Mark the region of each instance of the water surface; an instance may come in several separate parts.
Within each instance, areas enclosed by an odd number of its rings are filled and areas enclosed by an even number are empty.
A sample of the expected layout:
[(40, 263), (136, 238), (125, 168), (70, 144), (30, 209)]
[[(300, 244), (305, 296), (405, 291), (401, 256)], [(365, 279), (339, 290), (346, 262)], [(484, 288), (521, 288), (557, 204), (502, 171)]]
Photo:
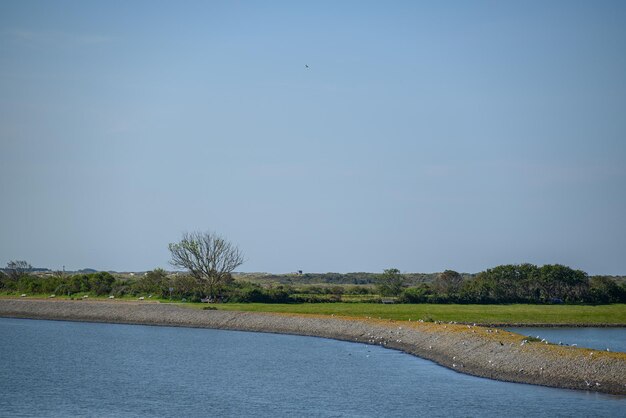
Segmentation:
[(626, 352), (626, 328), (611, 328), (563, 327), (518, 327), (514, 328), (507, 328), (507, 330), (526, 336), (531, 336), (545, 339), (551, 343), (558, 344), (560, 343), (570, 345), (576, 344), (579, 347), (583, 347), (604, 350)]
[(494, 381), (460, 374), (419, 358), (381, 347), (308, 337), (217, 330), (11, 319), (0, 318), (0, 415), (13, 417), (48, 416), (56, 417), (83, 416), (131, 417), (138, 416), (262, 416), (272, 417), (315, 416), (326, 417), (435, 416), (492, 417), (511, 416), (625, 416), (626, 398), (600, 394)]

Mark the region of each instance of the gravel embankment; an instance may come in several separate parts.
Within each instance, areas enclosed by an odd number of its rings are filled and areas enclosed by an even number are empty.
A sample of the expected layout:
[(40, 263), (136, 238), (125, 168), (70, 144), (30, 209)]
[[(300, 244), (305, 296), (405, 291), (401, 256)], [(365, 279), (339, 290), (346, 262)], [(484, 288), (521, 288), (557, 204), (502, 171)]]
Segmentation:
[(412, 322), (320, 316), (189, 309), (169, 304), (149, 303), (43, 300), (16, 300), (2, 299), (0, 303), (0, 317), (81, 321), (209, 328), (315, 336), (378, 345), (403, 351), (432, 361), (460, 372), (499, 380), (626, 395), (626, 354), (524, 341), (525, 337), (505, 331), (477, 326)]

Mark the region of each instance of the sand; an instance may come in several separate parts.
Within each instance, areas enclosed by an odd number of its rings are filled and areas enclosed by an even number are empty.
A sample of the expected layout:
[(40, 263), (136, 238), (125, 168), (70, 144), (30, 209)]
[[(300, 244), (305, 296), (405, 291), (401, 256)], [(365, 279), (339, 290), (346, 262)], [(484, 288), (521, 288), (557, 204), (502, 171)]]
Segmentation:
[(140, 302), (122, 302), (10, 299), (0, 299), (0, 317), (61, 320), (208, 328), (314, 336), (368, 344), (374, 344), (401, 351), (427, 359), (459, 372), (497, 380), (626, 395), (626, 353), (619, 353), (525, 341), (525, 337), (500, 329), (477, 326), (443, 323), (428, 323), (310, 315), (241, 312), (193, 309), (167, 304)]

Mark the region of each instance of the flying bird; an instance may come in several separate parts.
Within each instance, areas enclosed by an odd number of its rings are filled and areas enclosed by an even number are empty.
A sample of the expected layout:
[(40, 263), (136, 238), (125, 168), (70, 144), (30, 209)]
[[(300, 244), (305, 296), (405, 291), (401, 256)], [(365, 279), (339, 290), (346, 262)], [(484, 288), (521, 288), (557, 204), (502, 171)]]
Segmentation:
[(310, 67), (306, 64), (305, 63), (305, 68), (309, 69), (308, 68)]

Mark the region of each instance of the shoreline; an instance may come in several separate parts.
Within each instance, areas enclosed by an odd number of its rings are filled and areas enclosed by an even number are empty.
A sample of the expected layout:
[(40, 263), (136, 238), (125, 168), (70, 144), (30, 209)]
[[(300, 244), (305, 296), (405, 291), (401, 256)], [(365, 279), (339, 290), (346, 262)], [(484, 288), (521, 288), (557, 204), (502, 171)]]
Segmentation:
[[(128, 324), (206, 328), (312, 336), (383, 346), (430, 360), (458, 372), (497, 380), (569, 389), (585, 390), (626, 396), (626, 353), (612, 352), (523, 341), (525, 337), (498, 328), (458, 324), (399, 321), (314, 315), (190, 309), (170, 304), (131, 302), (0, 299), (0, 317), (116, 323)], [(514, 327), (512, 323), (504, 327)]]

